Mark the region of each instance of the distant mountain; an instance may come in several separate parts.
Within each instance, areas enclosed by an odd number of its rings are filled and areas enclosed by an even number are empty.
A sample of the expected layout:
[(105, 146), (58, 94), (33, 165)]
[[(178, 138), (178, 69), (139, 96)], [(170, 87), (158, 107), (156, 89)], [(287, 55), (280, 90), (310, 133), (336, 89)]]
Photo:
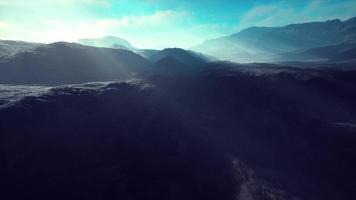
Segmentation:
[(127, 49), (134, 49), (130, 43), (126, 40), (118, 37), (112, 36), (107, 36), (99, 39), (97, 38), (92, 38), (80, 39), (79, 38), (78, 43), (89, 46), (100, 47), (115, 48), (122, 49), (120, 48)]
[(149, 65), (149, 61), (138, 55), (130, 51), (121, 49), (101, 48), (86, 46), (74, 43), (59, 42), (40, 46), (30, 51), (19, 52), (13, 55), (0, 58), (0, 83), (32, 83), (51, 84), (78, 83), (92, 81), (96, 81), (115, 80), (130, 77), (134, 73), (144, 70)]
[(133, 47), (127, 40), (118, 37), (112, 36), (107, 36), (100, 39), (96, 38), (79, 39), (78, 42), (79, 44), (96, 47), (102, 47), (120, 49), (124, 49), (132, 51), (142, 56), (143, 57), (148, 59), (150, 57), (154, 54), (160, 51), (161, 50), (147, 49), (141, 49)]
[(14, 54), (18, 52), (19, 51), (24, 51), (29, 50), (44, 44), (28, 42), (18, 41), (4, 40), (0, 40), (0, 56), (2, 56)]
[(334, 20), (323, 22), (315, 22), (299, 24), (293, 24), (282, 27), (254, 27), (243, 30), (236, 34), (207, 41), (193, 49), (212, 55), (222, 59), (240, 62), (249, 62), (274, 61), (270, 59), (276, 55), (294, 51), (332, 45), (352, 43), (356, 42), (356, 18), (352, 18), (346, 21)]

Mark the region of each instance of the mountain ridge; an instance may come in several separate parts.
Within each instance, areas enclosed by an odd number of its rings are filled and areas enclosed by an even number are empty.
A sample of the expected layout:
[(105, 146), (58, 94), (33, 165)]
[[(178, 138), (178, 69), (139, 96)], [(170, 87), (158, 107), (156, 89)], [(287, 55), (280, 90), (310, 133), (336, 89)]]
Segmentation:
[(208, 40), (192, 49), (195, 50), (212, 55), (216, 56), (221, 59), (244, 62), (259, 61), (273, 61), (271, 59), (274, 55), (293, 51), (301, 49), (313, 48), (322, 46), (333, 45), (340, 43), (356, 42), (356, 17), (343, 21), (338, 19), (325, 21), (326, 22), (313, 22), (294, 24), (278, 27), (251, 27), (230, 35)]
[(37, 47), (30, 51), (24, 51), (13, 55), (0, 58), (0, 83), (30, 83), (53, 84), (78, 83), (92, 81), (100, 81), (120, 79), (131, 77), (131, 74), (144, 70), (149, 65), (149, 61), (129, 50), (108, 48), (100, 48), (82, 45), (77, 43), (57, 42)]

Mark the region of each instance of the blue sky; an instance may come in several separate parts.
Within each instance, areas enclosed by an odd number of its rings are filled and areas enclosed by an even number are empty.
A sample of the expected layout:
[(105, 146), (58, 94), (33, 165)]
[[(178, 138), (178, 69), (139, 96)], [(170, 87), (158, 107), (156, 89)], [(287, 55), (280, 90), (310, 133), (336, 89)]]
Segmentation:
[(188, 48), (200, 43), (205, 40), (231, 34), (252, 26), (281, 26), (291, 23), (296, 23), (312, 21), (323, 21), (336, 18), (344, 20), (356, 15), (356, 0), (203, 0), (199, 1), (193, 0), (30, 0), (0, 0), (0, 39), (7, 39), (43, 42), (66, 41), (75, 41), (80, 38), (95, 37), (102, 37), (106, 35), (113, 35), (127, 39), (135, 46), (145, 48), (181, 47)]

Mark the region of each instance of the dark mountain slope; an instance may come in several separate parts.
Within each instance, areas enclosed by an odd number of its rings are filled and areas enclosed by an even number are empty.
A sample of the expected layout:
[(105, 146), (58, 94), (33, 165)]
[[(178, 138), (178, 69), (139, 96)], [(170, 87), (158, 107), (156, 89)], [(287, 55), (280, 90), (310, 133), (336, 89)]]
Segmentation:
[(21, 52), (17, 54), (0, 59), (0, 83), (28, 83), (51, 84), (78, 83), (92, 81), (116, 80), (130, 77), (134, 73), (141, 71), (149, 65), (148, 61), (140, 56), (130, 51), (119, 49), (99, 48), (84, 46), (73, 43), (60, 42), (41, 46), (31, 51)]
[(147, 71), (144, 72), (143, 76), (152, 75), (156, 74), (157, 75), (163, 75), (161, 74), (169, 75), (167, 74), (174, 75), (182, 75), (193, 74), (200, 71), (205, 70), (209, 68), (209, 63), (213, 59), (203, 56), (205, 55), (191, 51), (178, 48), (172, 48), (170, 49), (166, 49), (159, 51), (151, 52), (151, 54), (148, 58), (152, 63)]
[(206, 57), (202, 54), (191, 51), (178, 48), (168, 48), (161, 51), (155, 53), (150, 56), (149, 59), (155, 62), (165, 58), (167, 57), (171, 57), (182, 63), (189, 65), (201, 65), (206, 63), (210, 61), (210, 59)]
[(171, 56), (167, 56), (169, 57), (165, 57), (153, 63), (152, 64), (150, 70), (146, 72), (151, 75), (156, 74), (165, 74), (176, 75), (190, 73), (196, 72), (195, 68), (199, 67), (197, 66), (195, 67), (179, 61), (175, 58)]

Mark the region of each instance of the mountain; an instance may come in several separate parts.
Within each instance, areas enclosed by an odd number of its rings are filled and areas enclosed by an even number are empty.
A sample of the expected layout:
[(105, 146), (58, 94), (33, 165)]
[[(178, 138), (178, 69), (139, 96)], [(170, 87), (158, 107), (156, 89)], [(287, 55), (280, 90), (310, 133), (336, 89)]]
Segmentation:
[(0, 83), (28, 83), (51, 84), (78, 83), (92, 81), (104, 81), (121, 79), (130, 77), (135, 73), (142, 71), (149, 65), (149, 61), (138, 55), (130, 51), (121, 49), (99, 48), (72, 43), (59, 42), (46, 45), (42, 45), (30, 51), (19, 52), (10, 56), (0, 57)]
[(173, 75), (190, 74), (196, 72), (198, 71), (196, 70), (202, 69), (198, 66), (195, 66), (184, 63), (171, 56), (167, 56), (160, 59), (161, 60), (156, 61), (151, 64), (151, 68), (145, 73), (151, 75), (157, 74), (162, 75)]
[[(202, 54), (187, 50), (175, 48), (161, 50), (137, 49), (132, 51), (122, 48), (102, 48), (82, 45), (76, 43), (56, 42), (58, 43), (36, 45), (24, 50), (20, 50), (11, 54), (0, 57), (0, 83), (45, 84), (55, 84), (80, 83), (94, 81), (106, 81), (129, 78), (137, 75), (142, 76), (157, 74), (180, 74), (193, 73), (201, 70), (205, 68), (208, 62), (211, 62), (213, 59)], [(134, 53), (139, 51), (139, 54)], [(144, 55), (144, 57), (138, 54)]]
[(3, 56), (14, 54), (20, 51), (25, 51), (29, 50), (44, 44), (28, 42), (18, 41), (4, 40), (0, 40), (0, 57)]
[(108, 199), (155, 200), (159, 199), (182, 200), (269, 200), (354, 199), (356, 182), (356, 135), (356, 71), (301, 69), (281, 66), (255, 65), (242, 65), (237, 69), (216, 69), (186, 76), (163, 76), (109, 83), (92, 83), (46, 88), (31, 88), (29, 93), (23, 89), (7, 88), (15, 90), (13, 96), (28, 96), (0, 108), (0, 184), (2, 188), (0, 199)]
[(272, 57), (276, 55), (299, 50), (340, 44), (341, 43), (352, 43), (356, 42), (356, 18), (352, 18), (345, 21), (341, 21), (337, 19), (324, 22), (316, 22), (297, 24), (293, 24), (281, 27), (254, 27), (243, 30), (235, 34), (207, 41), (192, 49), (212, 55), (222, 59), (240, 62), (252, 62), (273, 61)]
[(211, 61), (211, 59), (203, 55), (203, 54), (188, 50), (186, 50), (179, 48), (167, 48), (153, 53), (148, 57), (151, 61), (155, 62), (167, 57), (171, 57), (182, 63), (189, 65), (201, 65), (210, 61)]
[(212, 59), (202, 54), (188, 50), (177, 48), (169, 48), (159, 51), (151, 51), (147, 57), (152, 63), (149, 70), (144, 73), (151, 75), (155, 74), (166, 75), (170, 74), (171, 75), (185, 75), (195, 73), (204, 70), (208, 69), (208, 63), (212, 61)]
[(100, 47), (114, 48), (118, 48), (129, 49), (129, 50), (134, 49), (128, 41), (124, 39), (118, 37), (112, 36), (107, 36), (99, 39), (97, 38), (92, 38), (80, 39), (79, 38), (78, 43), (89, 46)]

